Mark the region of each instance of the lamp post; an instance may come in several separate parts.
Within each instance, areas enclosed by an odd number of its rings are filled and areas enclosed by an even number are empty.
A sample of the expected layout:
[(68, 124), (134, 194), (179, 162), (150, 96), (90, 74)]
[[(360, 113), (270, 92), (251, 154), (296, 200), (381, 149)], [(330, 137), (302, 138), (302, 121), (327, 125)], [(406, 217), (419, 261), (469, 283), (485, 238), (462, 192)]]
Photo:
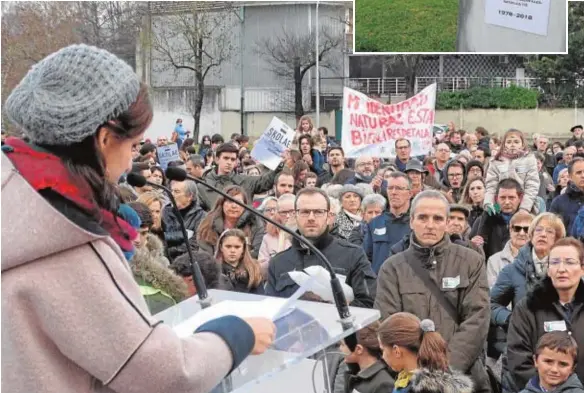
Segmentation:
[(315, 71), (316, 77), (316, 128), (318, 129), (320, 126), (320, 87), (319, 58), (319, 0), (317, 0), (316, 5), (316, 20), (315, 25), (316, 29), (315, 33), (317, 38), (315, 39), (316, 45), (315, 49), (316, 53), (316, 73)]

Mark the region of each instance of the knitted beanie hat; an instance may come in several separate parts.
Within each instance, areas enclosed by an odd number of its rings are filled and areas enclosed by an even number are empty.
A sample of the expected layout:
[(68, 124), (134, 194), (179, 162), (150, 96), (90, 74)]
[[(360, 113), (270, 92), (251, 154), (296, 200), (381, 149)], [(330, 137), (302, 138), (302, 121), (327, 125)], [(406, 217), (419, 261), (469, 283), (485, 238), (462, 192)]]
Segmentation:
[(27, 74), (10, 94), (5, 104), (5, 111), (8, 117), (21, 128), (33, 143), (62, 146), (79, 142), (96, 132), (98, 127), (108, 121), (114, 119), (127, 110), (136, 99), (140, 89), (140, 80), (129, 65), (108, 51), (87, 45), (70, 45), (50, 55), (32, 67)]

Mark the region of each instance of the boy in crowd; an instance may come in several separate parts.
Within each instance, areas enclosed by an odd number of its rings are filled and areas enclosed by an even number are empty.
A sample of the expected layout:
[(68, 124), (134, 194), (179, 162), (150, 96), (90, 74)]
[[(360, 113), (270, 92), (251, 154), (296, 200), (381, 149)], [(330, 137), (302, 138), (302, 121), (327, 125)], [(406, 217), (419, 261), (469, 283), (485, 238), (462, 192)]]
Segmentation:
[(561, 393), (584, 393), (584, 388), (578, 377), (574, 372), (578, 355), (578, 349), (576, 341), (566, 332), (560, 331), (555, 331), (545, 334), (539, 339), (534, 357), (534, 363), (537, 374), (528, 383), (526, 387), (521, 393), (531, 393), (556, 392)]

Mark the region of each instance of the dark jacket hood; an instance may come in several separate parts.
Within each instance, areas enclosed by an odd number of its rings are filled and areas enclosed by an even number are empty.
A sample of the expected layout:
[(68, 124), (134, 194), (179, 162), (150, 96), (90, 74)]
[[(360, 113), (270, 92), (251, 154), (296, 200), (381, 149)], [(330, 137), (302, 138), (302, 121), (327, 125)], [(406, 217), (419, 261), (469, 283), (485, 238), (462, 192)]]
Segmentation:
[[(527, 295), (527, 306), (531, 311), (535, 312), (542, 309), (551, 309), (555, 303), (559, 302), (559, 296), (550, 278), (547, 276), (539, 281)], [(575, 295), (574, 301), (578, 303), (584, 303), (584, 283), (581, 279)]]
[[(458, 161), (454, 159), (450, 159), (446, 164), (442, 170), (442, 181), (443, 185), (451, 189), (451, 185), (447, 175), (448, 170), (451, 165), (455, 162), (457, 162)], [(462, 165), (463, 171), (463, 179), (461, 185), (461, 189), (466, 184), (467, 176), (467, 171), (464, 165)]]
[(422, 369), (415, 372), (410, 383), (410, 393), (473, 393), (473, 384), (470, 378), (457, 372), (453, 372), (431, 371), (426, 369)]

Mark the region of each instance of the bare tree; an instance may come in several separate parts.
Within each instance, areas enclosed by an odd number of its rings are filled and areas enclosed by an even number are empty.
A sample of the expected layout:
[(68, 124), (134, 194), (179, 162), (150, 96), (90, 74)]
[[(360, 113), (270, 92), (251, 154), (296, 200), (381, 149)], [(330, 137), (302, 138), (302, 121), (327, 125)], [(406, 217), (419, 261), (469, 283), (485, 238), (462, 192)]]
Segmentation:
[(418, 67), (422, 58), (422, 55), (392, 55), (387, 58), (385, 64), (387, 66), (391, 69), (392, 68), (398, 68), (404, 72), (404, 74), (406, 85), (406, 94), (407, 98), (411, 97), (416, 94), (415, 88), (416, 84), (416, 76), (418, 71)]
[(203, 2), (186, 3), (183, 11), (173, 14), (153, 17), (150, 41), (152, 49), (158, 54), (163, 62), (163, 68), (170, 68), (176, 71), (187, 70), (193, 73), (195, 82), (195, 94), (191, 110), (194, 120), (193, 138), (197, 141), (199, 137), (201, 112), (204, 100), (205, 80), (209, 73), (220, 66), (231, 58), (234, 48), (235, 37), (233, 29), (238, 22), (236, 9), (231, 3), (226, 3), (220, 8), (214, 7)]
[[(298, 118), (304, 115), (302, 84), (304, 77), (309, 70), (316, 65), (315, 42), (315, 34), (305, 33), (297, 29), (293, 31), (283, 28), (281, 35), (260, 39), (256, 44), (255, 52), (265, 60), (271, 70), (275, 75), (293, 83), (294, 87), (295, 114)], [(318, 58), (320, 67), (336, 70), (336, 62), (330, 55), (333, 50), (343, 43), (343, 37), (331, 34), (324, 28), (320, 31)]]

